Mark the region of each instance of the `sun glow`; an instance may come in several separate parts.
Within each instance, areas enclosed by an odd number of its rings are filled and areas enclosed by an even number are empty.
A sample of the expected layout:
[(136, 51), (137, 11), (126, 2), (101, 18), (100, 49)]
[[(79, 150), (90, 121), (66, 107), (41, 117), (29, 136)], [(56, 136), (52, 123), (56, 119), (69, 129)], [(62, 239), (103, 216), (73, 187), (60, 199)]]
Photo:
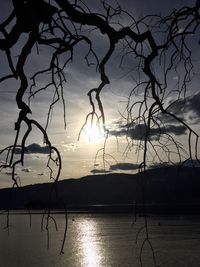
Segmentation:
[(94, 124), (89, 126), (89, 125), (84, 128), (87, 143), (92, 144), (96, 144), (100, 142), (102, 140), (103, 136), (102, 132), (101, 131), (100, 127), (98, 127), (98, 126)]

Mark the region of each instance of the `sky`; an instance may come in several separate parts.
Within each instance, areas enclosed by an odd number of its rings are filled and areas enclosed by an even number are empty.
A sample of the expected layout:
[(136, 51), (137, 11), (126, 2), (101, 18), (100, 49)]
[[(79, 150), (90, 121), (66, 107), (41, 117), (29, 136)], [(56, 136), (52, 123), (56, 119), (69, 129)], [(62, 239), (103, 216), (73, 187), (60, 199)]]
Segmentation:
[[(80, 45), (75, 49), (73, 62), (66, 67), (66, 75), (67, 81), (64, 88), (64, 94), (66, 106), (66, 116), (67, 126), (64, 130), (63, 106), (61, 101), (55, 105), (48, 129), (49, 137), (53, 145), (59, 149), (62, 157), (62, 170), (60, 179), (77, 178), (87, 175), (108, 172), (126, 172), (135, 173), (141, 160), (141, 156), (138, 157), (133, 145), (131, 150), (127, 152), (127, 132), (124, 127), (121, 116), (125, 109), (127, 102), (127, 98), (135, 84), (134, 75), (128, 72), (135, 63), (130, 56), (120, 68), (120, 47), (107, 65), (107, 69), (110, 79), (110, 84), (104, 88), (101, 95), (106, 117), (106, 127), (110, 130), (111, 134), (106, 143), (106, 164), (104, 165), (101, 149), (104, 145), (105, 139), (104, 133), (97, 128), (87, 129), (81, 133), (80, 139), (78, 140), (80, 130), (90, 109), (87, 92), (99, 84), (99, 75), (94, 66), (87, 67), (84, 58), (87, 49), (86, 45)], [(43, 136), (34, 128), (28, 140), (27, 147), (30, 152), (26, 154), (24, 166), (19, 166), (16, 170), (16, 176), (20, 177), (22, 185), (49, 182), (49, 171), (46, 165), (48, 158), (48, 150), (43, 143)], [(15, 101), (15, 96), (19, 83), (13, 80), (0, 83), (0, 149), (12, 144), (15, 137), (14, 124), (17, 119), (17, 107)], [(150, 1), (146, 0), (120, 0), (119, 4), (136, 18), (149, 13), (166, 15), (175, 8), (179, 8), (185, 5), (190, 5), (196, 1), (182, 0), (165, 1), (155, 0)], [(200, 113), (200, 96), (198, 75), (194, 75), (192, 82), (188, 87), (187, 98), (187, 103), (181, 100), (171, 109), (174, 113), (188, 121), (194, 130), (199, 133)], [(54, 91), (50, 88), (39, 93), (31, 100), (32, 118), (36, 119), (45, 126), (49, 105), (53, 99)], [(36, 71), (46, 65), (50, 58), (50, 51), (42, 47), (38, 56), (35, 50), (26, 65), (26, 71), (28, 78)], [(174, 134), (183, 145), (187, 147), (186, 131), (173, 121), (165, 117), (165, 121), (168, 122), (168, 131)], [(98, 32), (93, 32), (90, 37), (93, 41), (95, 50), (100, 55), (104, 54), (108, 46), (108, 40)], [(12, 185), (10, 170), (5, 168), (0, 175), (0, 187), (8, 187)], [(1, 0), (0, 21), (4, 20), (9, 13), (12, 6), (12, 1)], [(128, 137), (136, 141), (141, 139), (142, 127), (135, 127), (134, 132), (128, 133)], [(2, 76), (7, 73), (7, 69), (5, 56), (0, 51), (0, 60), (1, 64), (0, 75)], [(26, 36), (23, 36), (11, 52), (17, 57)], [(99, 0), (86, 2), (92, 10), (100, 10)], [(196, 62), (198, 62), (199, 47), (197, 43), (192, 46)], [(171, 88), (176, 84), (177, 76), (173, 74), (170, 83)], [(121, 17), (121, 23), (129, 26), (130, 22), (127, 17)], [(44, 85), (48, 80), (39, 80), (38, 87)], [(170, 95), (165, 101), (169, 103), (174, 96)], [(152, 139), (156, 139), (157, 131), (152, 133)], [(28, 94), (24, 97), (28, 100)], [(173, 159), (176, 163), (176, 155)], [(3, 156), (0, 160), (4, 161)], [(116, 1), (107, 1), (113, 3)]]

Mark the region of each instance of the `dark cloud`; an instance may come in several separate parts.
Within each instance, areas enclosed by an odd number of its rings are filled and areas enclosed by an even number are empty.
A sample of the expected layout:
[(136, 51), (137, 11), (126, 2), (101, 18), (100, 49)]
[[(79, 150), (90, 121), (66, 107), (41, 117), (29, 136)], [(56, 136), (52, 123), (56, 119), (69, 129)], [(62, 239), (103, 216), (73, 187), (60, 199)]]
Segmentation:
[(38, 144), (34, 143), (32, 144), (28, 146), (27, 145), (27, 149), (28, 153), (35, 154), (33, 153), (45, 154), (49, 154), (50, 152), (49, 146), (41, 146)]
[[(161, 163), (153, 163), (152, 165), (148, 166), (149, 169), (153, 169), (165, 167), (172, 166), (169, 162), (163, 162)], [(176, 165), (175, 163), (174, 165)]]
[[(21, 149), (19, 148), (15, 148), (15, 154), (20, 154), (21, 153)], [(27, 153), (26, 147), (25, 149), (25, 153)]]
[[(177, 117), (190, 124), (196, 124), (200, 123), (200, 93), (197, 93), (192, 96), (188, 97), (184, 100), (182, 99), (176, 102), (169, 107), (168, 111), (177, 116)], [(151, 128), (150, 131), (149, 136), (151, 140), (155, 140), (159, 138), (159, 135), (165, 133), (172, 134), (180, 136), (186, 134), (186, 127), (180, 124), (181, 123), (171, 116), (166, 114), (159, 114), (158, 119), (166, 125), (159, 128)], [(113, 122), (113, 128), (115, 129), (110, 131), (110, 135), (121, 137), (119, 136), (125, 136), (129, 137), (134, 140), (144, 140), (146, 133), (146, 126), (143, 124), (125, 124), (119, 120)]]
[(102, 174), (109, 173), (112, 171), (108, 171), (103, 169), (92, 169), (90, 172), (94, 174)]
[[(25, 148), (25, 153), (28, 154), (49, 154), (50, 152), (50, 150), (48, 146), (40, 146), (39, 144), (33, 143), (29, 145)], [(21, 153), (21, 149), (20, 148), (16, 148), (15, 152), (16, 154), (20, 154)]]
[(97, 163), (94, 164), (95, 168), (96, 167), (100, 165)]
[(110, 166), (110, 170), (113, 170), (111, 171), (116, 170), (137, 170), (139, 166), (138, 164), (128, 163), (118, 163)]
[(185, 126), (181, 125), (169, 125), (164, 128), (161, 128), (161, 133), (165, 132), (168, 133), (177, 135), (181, 135), (186, 134), (187, 129), (186, 128)]
[(185, 162), (184, 161), (184, 166), (190, 167), (194, 167), (198, 168), (196, 167), (200, 168), (200, 160), (192, 159), (194, 160), (189, 160)]
[[(129, 137), (134, 140), (144, 140), (146, 135), (146, 126), (143, 124), (138, 125), (137, 123), (137, 125), (133, 125), (132, 127), (127, 126), (126, 124), (122, 127), (121, 125), (119, 130), (110, 131), (110, 134), (114, 136), (125, 136)], [(149, 138), (152, 140), (156, 140), (158, 139), (160, 134), (169, 133), (167, 134), (181, 135), (185, 134), (187, 129), (182, 125), (166, 125), (165, 127), (155, 128), (151, 128), (149, 134)]]
[(28, 173), (31, 172), (31, 169), (27, 168), (20, 169), (22, 170), (20, 171), (24, 172)]
[(173, 165), (168, 162), (156, 163), (153, 164), (148, 167), (149, 169), (153, 169), (165, 167), (178, 166), (181, 168), (181, 166), (194, 167), (198, 168), (199, 166), (200, 168), (200, 161), (195, 159), (191, 159), (193, 160), (189, 160), (182, 162), (174, 162)]
[[(197, 93), (192, 96), (188, 97), (185, 99), (181, 99), (173, 104), (172, 104), (172, 100), (171, 103), (172, 105), (169, 107), (168, 111), (175, 115), (181, 119), (187, 121), (191, 124), (196, 124), (200, 122), (200, 93)], [(161, 115), (159, 116), (162, 121), (166, 123), (170, 123), (177, 124), (178, 122), (172, 117), (168, 115), (163, 114), (159, 114)]]
[[(182, 100), (181, 99), (180, 103), (183, 107), (182, 110), (183, 112), (187, 112), (191, 111), (197, 116), (198, 116), (199, 119), (200, 117), (200, 93), (197, 93), (190, 97), (186, 98), (186, 101)], [(178, 110), (176, 109), (175, 111), (177, 112)]]

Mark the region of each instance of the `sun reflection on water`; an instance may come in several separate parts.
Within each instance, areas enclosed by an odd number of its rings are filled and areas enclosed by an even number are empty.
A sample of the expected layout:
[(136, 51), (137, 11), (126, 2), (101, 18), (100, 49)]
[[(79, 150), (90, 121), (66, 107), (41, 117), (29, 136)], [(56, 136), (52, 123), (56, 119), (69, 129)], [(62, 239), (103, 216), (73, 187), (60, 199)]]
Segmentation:
[(78, 229), (79, 229), (78, 238), (77, 242), (78, 242), (81, 251), (83, 262), (82, 261), (82, 266), (93, 267), (101, 266), (101, 252), (100, 245), (98, 245), (98, 238), (97, 240), (98, 232), (98, 228), (96, 222), (93, 220), (89, 220), (85, 219), (84, 221), (79, 222)]

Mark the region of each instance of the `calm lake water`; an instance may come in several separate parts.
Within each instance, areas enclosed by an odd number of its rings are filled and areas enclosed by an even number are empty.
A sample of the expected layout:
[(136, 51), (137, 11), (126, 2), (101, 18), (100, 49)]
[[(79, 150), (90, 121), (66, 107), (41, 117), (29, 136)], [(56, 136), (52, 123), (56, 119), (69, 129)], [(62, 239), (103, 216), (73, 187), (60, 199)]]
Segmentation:
[[(0, 266), (7, 267), (93, 267), (99, 267), (103, 266), (114, 267), (140, 267), (139, 259), (141, 247), (145, 237), (145, 232), (141, 231), (136, 245), (136, 238), (139, 230), (144, 224), (144, 218), (140, 218), (134, 223), (134, 216), (130, 214), (72, 214), (68, 215), (68, 229), (65, 248), (63, 256), (59, 254), (62, 241), (65, 222), (64, 215), (60, 214), (55, 215), (58, 225), (58, 231), (56, 231), (53, 222), (50, 224), (50, 246), (47, 250), (47, 235), (46, 231), (41, 232), (40, 228), (42, 215), (38, 214), (31, 216), (32, 225), (30, 229), (29, 215), (16, 215), (10, 215), (10, 224), (9, 235), (7, 230), (2, 230), (6, 223), (6, 216), (0, 215)], [(161, 218), (157, 217), (148, 218), (148, 226), (150, 239), (153, 246), (157, 262), (157, 266), (170, 267), (196, 267), (200, 266), (200, 218), (194, 217), (169, 217)], [(147, 242), (145, 244), (142, 255), (143, 267), (149, 267), (154, 266), (152, 256), (152, 252)]]

